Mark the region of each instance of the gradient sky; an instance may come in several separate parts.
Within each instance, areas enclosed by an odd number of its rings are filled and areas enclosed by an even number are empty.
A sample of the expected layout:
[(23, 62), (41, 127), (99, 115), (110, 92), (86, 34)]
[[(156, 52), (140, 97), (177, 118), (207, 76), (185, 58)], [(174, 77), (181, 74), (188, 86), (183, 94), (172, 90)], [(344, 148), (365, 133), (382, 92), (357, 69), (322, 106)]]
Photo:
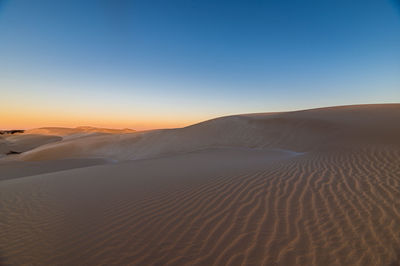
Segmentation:
[(366, 103), (400, 102), (400, 9), (396, 1), (375, 0), (255, 1), (179, 1), (69, 0), (62, 1), (0, 0), (0, 128), (27, 128), (45, 126), (72, 126), (87, 125), (109, 127), (127, 127), (138, 129), (182, 126), (207, 119), (229, 114), (291, 110), (325, 106)]

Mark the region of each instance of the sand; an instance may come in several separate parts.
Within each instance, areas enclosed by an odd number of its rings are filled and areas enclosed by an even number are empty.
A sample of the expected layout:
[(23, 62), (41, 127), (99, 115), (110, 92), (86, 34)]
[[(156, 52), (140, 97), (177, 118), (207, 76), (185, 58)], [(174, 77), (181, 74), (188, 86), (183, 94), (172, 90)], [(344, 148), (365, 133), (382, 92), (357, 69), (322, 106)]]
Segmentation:
[(6, 155), (11, 152), (21, 153), (38, 147), (49, 143), (56, 142), (62, 140), (62, 138), (58, 136), (49, 136), (34, 134), (17, 134), (13, 135), (5, 136), (0, 136), (0, 157), (4, 157)]
[(24, 177), (30, 175), (35, 175), (39, 174), (55, 172), (70, 169), (85, 167), (93, 165), (97, 165), (109, 163), (109, 160), (99, 159), (69, 159), (59, 160), (41, 161), (29, 162), (10, 160), (6, 160), (0, 161), (0, 181), (2, 180), (11, 179), (19, 177)]
[(106, 158), (121, 161), (126, 160), (147, 159), (194, 151), (205, 148), (222, 147), (256, 148), (267, 149), (283, 149), (298, 152), (306, 152), (338, 149), (343, 150), (350, 146), (381, 145), (399, 145), (398, 137), (400, 130), (400, 123), (394, 123), (400, 119), (399, 105), (385, 105), (349, 106), (293, 112), (241, 115), (218, 118), (184, 128), (122, 134), (91, 134), (76, 138), (68, 139), (43, 146), (20, 155), (21, 160), (31, 161), (57, 159), (86, 158)]
[(112, 129), (83, 126), (82, 127), (72, 128), (52, 127), (48, 127), (25, 130), (24, 133), (6, 134), (0, 136), (0, 158), (12, 153), (20, 153), (28, 151), (47, 144), (57, 142), (76, 139), (90, 136), (94, 136), (116, 134), (125, 134), (135, 132), (135, 130), (129, 129)]
[[(300, 265), (398, 265), (400, 261), (400, 127), (400, 104), (337, 107), (282, 113), (240, 115), (216, 119), (180, 129), (84, 136), (43, 145), (6, 160), (0, 160), (0, 207), (0, 255), (4, 264), (13, 265)], [(46, 171), (38, 172), (31, 166), (41, 164)], [(92, 165), (84, 165), (86, 160), (94, 160)], [(56, 158), (53, 168), (51, 158)]]

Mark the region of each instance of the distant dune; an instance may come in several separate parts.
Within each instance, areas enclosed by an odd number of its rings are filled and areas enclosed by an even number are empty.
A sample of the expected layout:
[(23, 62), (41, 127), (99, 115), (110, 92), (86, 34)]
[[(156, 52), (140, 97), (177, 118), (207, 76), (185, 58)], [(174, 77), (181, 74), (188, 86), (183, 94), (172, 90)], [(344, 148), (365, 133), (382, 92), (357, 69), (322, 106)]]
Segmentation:
[(104, 133), (117, 134), (130, 133), (135, 132), (135, 130), (129, 129), (117, 129), (99, 128), (86, 126), (83, 126), (74, 128), (52, 127), (46, 127), (27, 130), (24, 132), (28, 134), (33, 134), (52, 135), (63, 136), (75, 134), (90, 133)]
[(3, 131), (5, 134), (0, 135), (0, 157), (13, 152), (20, 153), (25, 152), (46, 144), (56, 142), (63, 140), (78, 138), (90, 135), (111, 134), (123, 134), (135, 132), (135, 130), (129, 129), (113, 129), (89, 127), (84, 127), (71, 128), (53, 127), (48, 127), (25, 130)]
[[(400, 259), (400, 104), (331, 107), (292, 112), (238, 115), (214, 119), (184, 128), (143, 132), (94, 132), (83, 129), (49, 129), (14, 135), (22, 140), (1, 137), (0, 147), (8, 149), (11, 142), (26, 147), (25, 152), (0, 158), (0, 261), (7, 265), (399, 265)], [(28, 150), (23, 141), (30, 144)]]

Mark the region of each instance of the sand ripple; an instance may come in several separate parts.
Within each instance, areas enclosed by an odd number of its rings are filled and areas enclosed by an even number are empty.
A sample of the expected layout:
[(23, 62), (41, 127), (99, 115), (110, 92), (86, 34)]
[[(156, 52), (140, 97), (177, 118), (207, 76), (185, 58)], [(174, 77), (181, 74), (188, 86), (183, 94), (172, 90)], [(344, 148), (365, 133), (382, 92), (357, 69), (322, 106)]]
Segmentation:
[(105, 199), (94, 202), (92, 207), (79, 211), (79, 202), (71, 206), (72, 198), (79, 197), (89, 192), (84, 189), (71, 192), (69, 202), (71, 209), (61, 208), (64, 203), (48, 189), (45, 180), (37, 177), (36, 186), (24, 186), (11, 192), (7, 188), (19, 185), (12, 182), (1, 187), (0, 251), (4, 261), (13, 265), (228, 265), (393, 265), (400, 260), (400, 150), (381, 147), (349, 150), (344, 152), (314, 152), (271, 164), (263, 170), (245, 174), (216, 176), (200, 184), (168, 189), (159, 193), (134, 197), (128, 188), (121, 189)]

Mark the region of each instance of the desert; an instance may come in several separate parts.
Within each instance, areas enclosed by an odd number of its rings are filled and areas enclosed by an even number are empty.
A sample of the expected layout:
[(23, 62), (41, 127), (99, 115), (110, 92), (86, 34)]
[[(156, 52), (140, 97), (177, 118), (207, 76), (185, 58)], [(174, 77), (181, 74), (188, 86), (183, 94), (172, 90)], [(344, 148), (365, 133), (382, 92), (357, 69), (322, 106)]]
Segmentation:
[(164, 266), (400, 266), (400, 0), (353, 0), (349, 1), (281, 0), (277, 1), (205, 0), (84, 0), (74, 1), (22, 0), (14, 1), (0, 0), (0, 266), (98, 266), (103, 265)]
[(382, 104), (332, 107), (290, 112), (240, 115), (219, 118), (182, 128), (140, 132), (73, 129), (75, 130), (34, 130), (2, 137), (3, 154), (10, 149), (16, 149), (22, 153), (5, 155), (0, 160), (0, 205), (1, 215), (0, 246), (2, 262), (6, 265), (276, 265), (398, 265), (400, 252), (400, 125), (400, 104)]

